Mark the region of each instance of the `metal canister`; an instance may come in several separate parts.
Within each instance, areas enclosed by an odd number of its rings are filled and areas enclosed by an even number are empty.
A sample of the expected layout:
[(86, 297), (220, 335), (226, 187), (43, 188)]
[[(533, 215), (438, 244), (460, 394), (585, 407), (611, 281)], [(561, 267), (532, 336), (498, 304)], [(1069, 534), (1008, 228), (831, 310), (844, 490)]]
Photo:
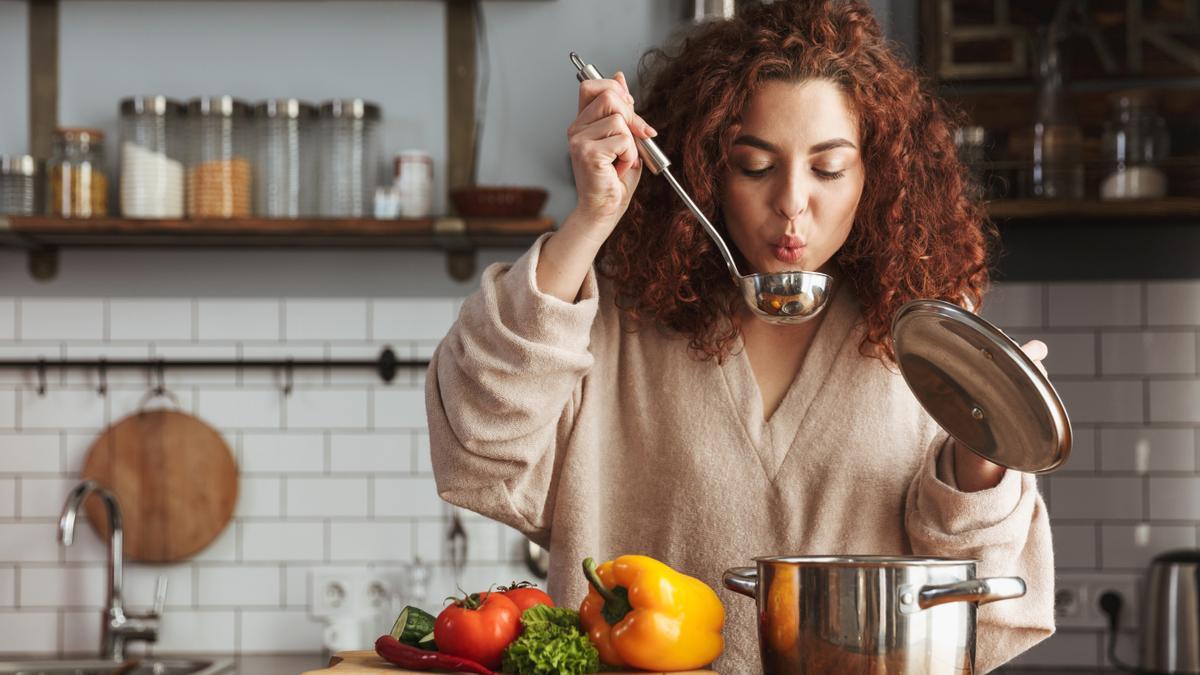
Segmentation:
[(326, 101), (320, 105), (318, 124), (321, 150), (320, 171), (319, 214), (326, 217), (368, 217), (373, 211), (374, 192), (378, 182), (380, 159), (379, 123), (381, 119), (381, 111), (378, 105), (358, 99)]
[(32, 215), (37, 213), (37, 163), (31, 155), (0, 155), (0, 214), (17, 215)]
[(255, 183), (255, 211), (258, 216), (289, 218), (312, 216), (316, 214), (317, 158), (314, 126), (316, 115), (316, 107), (296, 99), (274, 99), (261, 102), (254, 109), (256, 140)]

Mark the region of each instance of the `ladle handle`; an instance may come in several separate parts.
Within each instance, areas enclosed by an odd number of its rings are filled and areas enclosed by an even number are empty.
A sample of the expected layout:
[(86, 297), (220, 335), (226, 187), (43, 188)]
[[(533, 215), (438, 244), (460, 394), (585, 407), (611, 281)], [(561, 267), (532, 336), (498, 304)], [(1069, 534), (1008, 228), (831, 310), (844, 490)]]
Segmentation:
[[(639, 148), (639, 153), (646, 164), (654, 175), (658, 175), (665, 169), (670, 166), (670, 161), (652, 139), (635, 137), (635, 141)], [(577, 77), (578, 81), (604, 79), (600, 72), (591, 64), (585, 63), (577, 53), (571, 52), (571, 61), (578, 69)]]

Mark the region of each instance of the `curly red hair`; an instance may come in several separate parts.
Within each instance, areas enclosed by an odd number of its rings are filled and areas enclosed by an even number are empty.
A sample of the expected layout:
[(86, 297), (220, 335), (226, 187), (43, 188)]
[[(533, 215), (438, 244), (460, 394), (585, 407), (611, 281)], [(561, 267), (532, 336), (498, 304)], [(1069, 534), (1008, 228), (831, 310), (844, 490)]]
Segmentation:
[[(955, 117), (886, 41), (869, 7), (858, 1), (779, 0), (749, 7), (735, 18), (703, 24), (684, 36), (674, 55), (654, 49), (643, 58), (641, 115), (661, 133), (657, 141), (668, 156), (678, 159), (671, 170), (721, 230), (719, 197), (735, 127), (755, 90), (765, 82), (821, 78), (837, 84), (846, 96), (859, 125), (866, 181), (849, 238), (835, 256), (838, 283), (850, 283), (862, 306), (866, 328), (859, 352), (888, 361), (894, 360), (889, 338), (892, 317), (904, 302), (918, 298), (935, 298), (978, 309), (988, 282), (988, 240), (993, 234), (951, 138)], [(602, 274), (614, 280), (618, 305), (635, 321), (651, 320), (690, 337), (689, 346), (702, 358), (724, 360), (739, 336), (741, 300), (714, 245), (664, 180), (644, 174), (624, 217), (601, 251)]]

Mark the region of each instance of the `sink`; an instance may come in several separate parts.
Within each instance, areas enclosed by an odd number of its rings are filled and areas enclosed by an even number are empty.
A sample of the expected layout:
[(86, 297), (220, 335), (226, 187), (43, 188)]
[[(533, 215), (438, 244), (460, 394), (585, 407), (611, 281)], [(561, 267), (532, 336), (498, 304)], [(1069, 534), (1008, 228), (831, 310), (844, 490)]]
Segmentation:
[(123, 663), (96, 659), (5, 661), (0, 661), (0, 675), (214, 675), (231, 672), (233, 664), (229, 661), (222, 661), (158, 658), (149, 657), (144, 659), (131, 658)]

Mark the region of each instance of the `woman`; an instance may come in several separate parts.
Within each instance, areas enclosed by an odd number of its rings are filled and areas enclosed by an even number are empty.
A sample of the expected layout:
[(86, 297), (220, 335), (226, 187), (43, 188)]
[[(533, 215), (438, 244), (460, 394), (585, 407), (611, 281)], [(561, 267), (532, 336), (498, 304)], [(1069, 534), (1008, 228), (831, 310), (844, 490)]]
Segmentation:
[[(673, 57), (658, 51), (639, 116), (623, 76), (581, 84), (578, 116), (567, 130), (579, 202), (557, 232), (542, 238), (514, 264), (490, 267), (431, 362), (426, 388), (433, 465), (442, 498), (508, 524), (552, 550), (549, 591), (561, 604), (576, 605), (587, 589), (578, 564), (587, 555), (603, 560), (627, 553), (648, 554), (719, 589), (722, 570), (768, 554), (910, 554), (978, 558), (980, 576), (1020, 575), (1029, 583), (1027, 597), (985, 606), (979, 612), (977, 667), (985, 673), (1053, 633), (1053, 566), (1048, 518), (1033, 477), (999, 467), (956, 445), (922, 410), (894, 366), (888, 335), (892, 316), (905, 301), (926, 296), (978, 308), (988, 280), (982, 215), (956, 159), (947, 114), (889, 48), (867, 6), (856, 2), (778, 1), (694, 30)], [(634, 139), (659, 135), (658, 141), (696, 201), (735, 245), (744, 269), (761, 272), (816, 268), (834, 276), (838, 289), (823, 314), (798, 326), (771, 325), (750, 316), (712, 244), (663, 179), (643, 175)], [(753, 602), (720, 590), (728, 614), (720, 673), (741, 674), (759, 670)], [(1036, 360), (1046, 357), (1045, 346), (1035, 341), (1024, 348)]]

